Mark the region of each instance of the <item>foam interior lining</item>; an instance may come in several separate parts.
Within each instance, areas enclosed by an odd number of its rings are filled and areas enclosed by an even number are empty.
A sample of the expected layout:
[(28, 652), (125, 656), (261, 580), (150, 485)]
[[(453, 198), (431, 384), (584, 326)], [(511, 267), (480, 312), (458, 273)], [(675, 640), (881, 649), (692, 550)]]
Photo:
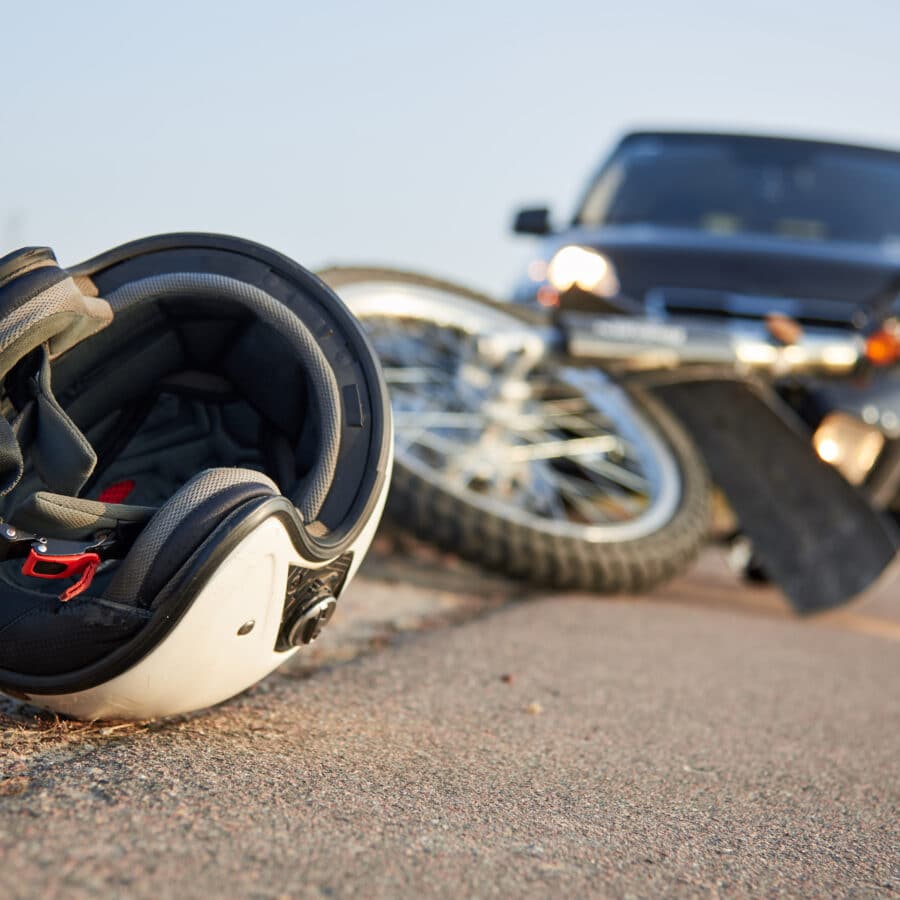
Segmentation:
[[(97, 451), (97, 466), (80, 496), (96, 500), (112, 485), (135, 482), (124, 503), (159, 507), (193, 476), (206, 468), (233, 466), (258, 470), (272, 478), (284, 494), (295, 499), (303, 493), (304, 479), (315, 462), (319, 444), (316, 416), (309, 414), (311, 400), (308, 379), (296, 354), (279, 331), (231, 303), (194, 300), (144, 304), (118, 312), (115, 321), (103, 332), (70, 351), (53, 366), (53, 385), (58, 401)], [(47, 488), (30, 468), (19, 486), (5, 499), (4, 508), (11, 511), (25, 495)]]

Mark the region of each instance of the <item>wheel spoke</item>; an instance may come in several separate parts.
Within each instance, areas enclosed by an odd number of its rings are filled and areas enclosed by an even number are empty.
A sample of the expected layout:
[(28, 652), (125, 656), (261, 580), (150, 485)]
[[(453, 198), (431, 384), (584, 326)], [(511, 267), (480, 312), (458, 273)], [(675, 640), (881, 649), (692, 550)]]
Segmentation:
[(433, 410), (423, 410), (421, 411), (398, 411), (394, 416), (394, 424), (397, 429), (422, 428), (483, 429), (487, 422), (485, 414), (474, 412), (456, 412)]
[(557, 482), (557, 489), (564, 498), (566, 503), (579, 513), (583, 519), (592, 524), (600, 524), (608, 521), (608, 517), (604, 516), (602, 512), (591, 498), (585, 497), (581, 492), (571, 481), (565, 479)]
[[(599, 526), (625, 523), (640, 517), (653, 505), (657, 485), (645, 466), (647, 454), (639, 428), (635, 431), (630, 405), (616, 400), (615, 392), (606, 404), (602, 388), (584, 393), (578, 384), (539, 366), (524, 381), (512, 382), (509, 369), (481, 362), (473, 335), (433, 322), (387, 316), (365, 321), (381, 359), (392, 395), (398, 459), (404, 458), (433, 472), (450, 487), (479, 496), (480, 501), (518, 510), (562, 524)], [(619, 430), (624, 421), (626, 438)]]
[(544, 459), (561, 459), (606, 453), (620, 448), (620, 440), (614, 435), (601, 435), (599, 436), (565, 440), (553, 440), (513, 447), (508, 452), (508, 458), (513, 461), (520, 462)]
[(558, 477), (557, 482), (558, 490), (582, 515), (595, 522), (626, 521), (639, 513), (645, 506), (634, 495), (612, 490), (588, 490), (586, 484), (570, 477)]
[(450, 377), (448, 373), (436, 367), (417, 367), (383, 366), (382, 370), (388, 385), (408, 385), (425, 384), (431, 381), (437, 381), (448, 382)]
[(426, 429), (422, 429), (421, 433), (415, 439), (414, 444), (432, 450), (436, 451), (446, 457), (454, 457), (466, 452), (471, 446), (435, 433)]
[[(638, 493), (648, 495), (652, 494), (652, 486), (648, 480), (642, 476), (610, 461), (601, 459), (594, 459), (590, 460), (580, 460), (579, 465), (587, 472), (589, 476), (599, 476)], [(591, 480), (598, 481), (595, 477)]]

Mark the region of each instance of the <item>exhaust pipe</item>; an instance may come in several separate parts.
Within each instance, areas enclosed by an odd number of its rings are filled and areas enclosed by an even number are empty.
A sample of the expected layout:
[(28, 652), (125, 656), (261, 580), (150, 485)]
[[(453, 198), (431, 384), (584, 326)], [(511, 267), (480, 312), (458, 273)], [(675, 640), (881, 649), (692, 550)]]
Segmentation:
[(776, 376), (796, 373), (845, 375), (853, 371), (865, 358), (866, 345), (863, 336), (826, 330), (803, 329), (792, 343), (778, 343), (763, 326), (745, 326), (705, 324), (675, 319), (659, 321), (623, 316), (603, 316), (566, 313), (559, 316), (558, 324), (565, 336), (566, 350), (571, 357), (600, 364), (613, 361), (633, 370), (667, 369), (685, 365), (730, 365), (739, 373), (764, 372)]

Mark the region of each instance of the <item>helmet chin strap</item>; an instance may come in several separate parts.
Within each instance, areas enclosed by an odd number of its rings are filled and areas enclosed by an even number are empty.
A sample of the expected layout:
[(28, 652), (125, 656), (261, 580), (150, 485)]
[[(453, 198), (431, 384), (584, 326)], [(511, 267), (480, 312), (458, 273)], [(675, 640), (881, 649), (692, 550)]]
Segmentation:
[(0, 414), (0, 495), (6, 495), (16, 487), (25, 472), (21, 446), (29, 447), (37, 472), (46, 486), (55, 493), (76, 496), (85, 484), (96, 466), (97, 458), (94, 449), (56, 400), (51, 388), (49, 350), (45, 343), (38, 352), (36, 369), (28, 374), (24, 382), (23, 395), (28, 398), (12, 422)]
[(77, 496), (88, 480), (97, 463), (96, 453), (86, 438), (56, 400), (51, 386), (49, 349), (46, 344), (41, 347), (37, 370), (27, 376), (26, 389), (30, 397), (10, 426), (4, 429), (0, 424), (0, 460), (15, 462), (15, 470), (10, 467), (5, 470), (6, 476), (0, 489), (5, 494), (15, 487), (22, 475), (21, 446), (29, 447), (37, 472), (46, 486), (54, 493)]

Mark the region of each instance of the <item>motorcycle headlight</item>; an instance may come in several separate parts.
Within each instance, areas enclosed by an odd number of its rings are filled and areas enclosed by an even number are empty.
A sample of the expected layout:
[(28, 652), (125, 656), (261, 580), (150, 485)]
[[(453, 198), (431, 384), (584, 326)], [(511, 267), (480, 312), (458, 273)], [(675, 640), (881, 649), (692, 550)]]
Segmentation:
[(604, 298), (614, 297), (619, 291), (620, 287), (612, 262), (602, 253), (580, 246), (570, 245), (563, 247), (554, 254), (548, 266), (547, 277), (550, 283), (560, 292), (576, 287)]

